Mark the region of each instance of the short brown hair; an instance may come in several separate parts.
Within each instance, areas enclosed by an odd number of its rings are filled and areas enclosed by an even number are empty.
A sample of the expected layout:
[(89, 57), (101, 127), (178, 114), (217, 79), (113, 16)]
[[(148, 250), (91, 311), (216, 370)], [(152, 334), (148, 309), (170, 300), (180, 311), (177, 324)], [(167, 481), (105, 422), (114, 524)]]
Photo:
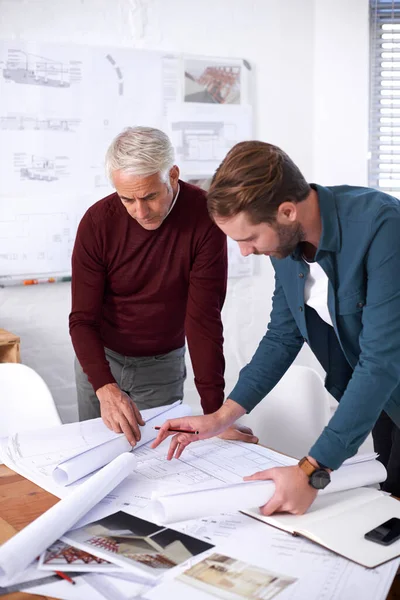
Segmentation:
[(211, 217), (232, 217), (243, 211), (247, 212), (252, 223), (273, 222), (279, 205), (285, 201), (300, 202), (307, 197), (311, 189), (300, 171), (286, 153), (274, 145), (258, 141), (247, 141), (236, 144), (229, 152), (217, 170), (212, 180), (208, 195), (208, 209)]

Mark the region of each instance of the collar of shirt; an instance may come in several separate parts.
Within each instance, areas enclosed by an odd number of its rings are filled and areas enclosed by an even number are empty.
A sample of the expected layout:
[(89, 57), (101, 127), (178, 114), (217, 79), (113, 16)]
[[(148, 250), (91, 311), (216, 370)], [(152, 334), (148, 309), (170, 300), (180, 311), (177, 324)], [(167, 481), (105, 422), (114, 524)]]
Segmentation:
[(171, 212), (176, 202), (179, 195), (180, 190), (180, 186), (178, 183), (178, 187), (177, 192), (174, 198), (168, 211), (163, 220), (164, 222), (165, 220)]
[[(319, 206), (322, 225), (322, 229), (321, 238), (315, 256), (315, 261), (319, 260), (324, 252), (336, 252), (340, 250), (341, 244), (341, 235), (335, 197), (331, 189), (315, 184), (311, 183), (310, 187), (316, 191), (318, 195)], [(302, 244), (300, 243), (290, 257), (294, 260), (299, 261), (303, 260)]]

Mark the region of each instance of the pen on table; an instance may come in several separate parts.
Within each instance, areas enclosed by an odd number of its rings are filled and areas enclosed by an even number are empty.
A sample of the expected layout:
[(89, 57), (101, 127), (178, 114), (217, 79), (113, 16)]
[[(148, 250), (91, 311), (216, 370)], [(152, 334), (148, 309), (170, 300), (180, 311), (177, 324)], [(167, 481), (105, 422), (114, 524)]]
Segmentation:
[(23, 285), (35, 285), (41, 283), (55, 283), (56, 281), (57, 280), (53, 277), (48, 277), (50, 278), (39, 278), (23, 280)]
[(71, 282), (71, 276), (60, 275), (52, 275), (48, 276), (41, 276), (33, 278), (27, 279), (9, 277), (3, 276), (5, 277), (0, 276), (0, 288), (23, 285), (24, 286), (30, 286), (43, 283), (48, 284), (62, 282)]
[(65, 580), (74, 585), (77, 583), (70, 577), (66, 574), (60, 571), (55, 571), (55, 574), (59, 577)]
[[(184, 429), (179, 429), (169, 428), (168, 431), (170, 432), (183, 433), (199, 435), (199, 431)], [(159, 426), (155, 426), (154, 429), (159, 430), (162, 428)]]
[(71, 282), (71, 276), (51, 276), (47, 277), (41, 277), (32, 279), (28, 279), (22, 280), (22, 284), (25, 285), (33, 285), (43, 283), (69, 282)]

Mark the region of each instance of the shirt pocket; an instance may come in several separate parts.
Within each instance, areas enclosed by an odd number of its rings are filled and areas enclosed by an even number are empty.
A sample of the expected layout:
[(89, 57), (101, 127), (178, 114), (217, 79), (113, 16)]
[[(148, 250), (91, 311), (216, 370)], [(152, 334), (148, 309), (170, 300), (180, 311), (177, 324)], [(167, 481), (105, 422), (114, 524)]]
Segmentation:
[(356, 292), (345, 297), (337, 296), (337, 303), (336, 320), (340, 339), (346, 356), (350, 364), (353, 368), (356, 366), (360, 352), (359, 336), (362, 330), (362, 323), (363, 309), (366, 303), (365, 289), (361, 289)]
[(342, 316), (346, 315), (350, 315), (358, 313), (361, 313), (365, 305), (365, 293), (363, 289), (362, 289), (354, 293), (344, 297), (342, 296), (338, 296), (337, 301), (337, 314)]
[(344, 296), (346, 297), (338, 296), (337, 301), (337, 314), (342, 316), (356, 314), (361, 313), (366, 303), (365, 291), (362, 289), (350, 295)]

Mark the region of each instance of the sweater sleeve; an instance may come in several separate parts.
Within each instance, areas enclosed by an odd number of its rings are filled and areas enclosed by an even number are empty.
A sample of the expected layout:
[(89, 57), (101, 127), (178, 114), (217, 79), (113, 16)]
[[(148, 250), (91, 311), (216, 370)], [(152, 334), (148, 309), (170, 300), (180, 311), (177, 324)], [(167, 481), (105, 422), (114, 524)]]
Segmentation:
[(216, 411), (222, 404), (224, 399), (224, 373), (225, 365), (223, 351), (223, 329), (221, 317), (221, 311), (225, 300), (227, 280), (227, 253), (226, 236), (211, 222), (202, 240), (198, 244), (190, 275), (187, 307), (185, 325), (185, 331), (194, 372), (196, 387), (200, 396), (203, 410), (205, 414)]
[(80, 222), (75, 242), (72, 258), (72, 308), (69, 318), (70, 333), (77, 358), (95, 391), (106, 384), (115, 382), (108, 363), (105, 356), (104, 347), (100, 334), (100, 323), (106, 276), (99, 246), (97, 242), (91, 215), (88, 211)]

